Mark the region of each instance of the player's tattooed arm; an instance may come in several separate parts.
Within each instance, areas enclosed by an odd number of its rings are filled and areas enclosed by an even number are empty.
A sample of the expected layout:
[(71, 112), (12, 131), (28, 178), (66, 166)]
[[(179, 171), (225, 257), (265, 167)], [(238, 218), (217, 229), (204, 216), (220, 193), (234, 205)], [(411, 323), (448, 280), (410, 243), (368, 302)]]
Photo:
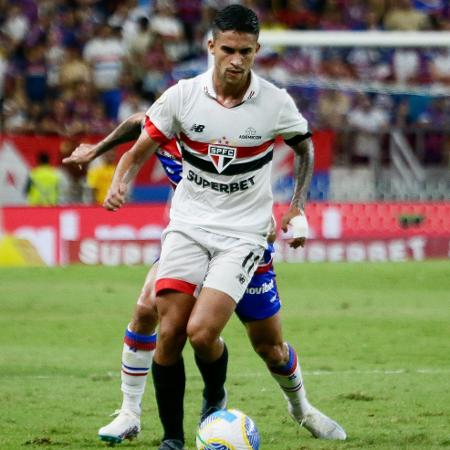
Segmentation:
[(108, 135), (96, 145), (95, 157), (97, 157), (104, 153), (121, 144), (136, 140), (140, 135), (143, 122), (145, 118), (145, 113), (143, 112), (134, 114), (120, 124)]
[[(295, 183), (293, 195), (289, 209), (283, 216), (281, 226), (282, 230), (287, 232), (289, 224), (294, 217), (299, 216), (304, 216), (304, 210), (307, 198), (308, 189), (312, 178), (314, 162), (314, 149), (310, 133), (306, 138), (298, 137), (285, 142), (290, 145), (296, 154), (294, 172)], [(301, 246), (303, 247), (306, 239), (306, 230), (304, 235), (295, 237), (290, 241), (290, 246), (294, 248)], [(306, 220), (305, 224), (303, 228), (307, 229)]]
[(106, 137), (96, 144), (81, 143), (73, 152), (69, 157), (63, 159), (63, 163), (68, 164), (84, 164), (88, 163), (97, 157), (123, 143), (134, 141), (139, 137), (145, 117), (145, 112), (134, 114), (121, 123), (109, 134)]
[(314, 162), (314, 150), (311, 137), (296, 144), (292, 146), (293, 149), (296, 154), (294, 171), (295, 183), (294, 193), (291, 202), (291, 206), (299, 209), (303, 211), (306, 203), (308, 189), (312, 178)]

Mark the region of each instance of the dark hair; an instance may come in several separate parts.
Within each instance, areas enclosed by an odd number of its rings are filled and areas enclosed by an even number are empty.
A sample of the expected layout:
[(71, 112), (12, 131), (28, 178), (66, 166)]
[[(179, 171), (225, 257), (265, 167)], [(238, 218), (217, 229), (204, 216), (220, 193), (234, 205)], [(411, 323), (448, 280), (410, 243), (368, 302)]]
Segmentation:
[(241, 5), (233, 4), (225, 8), (218, 12), (213, 22), (212, 32), (214, 37), (216, 37), (218, 32), (231, 31), (229, 30), (254, 34), (258, 37), (260, 28), (259, 27), (259, 21), (257, 16), (254, 11)]

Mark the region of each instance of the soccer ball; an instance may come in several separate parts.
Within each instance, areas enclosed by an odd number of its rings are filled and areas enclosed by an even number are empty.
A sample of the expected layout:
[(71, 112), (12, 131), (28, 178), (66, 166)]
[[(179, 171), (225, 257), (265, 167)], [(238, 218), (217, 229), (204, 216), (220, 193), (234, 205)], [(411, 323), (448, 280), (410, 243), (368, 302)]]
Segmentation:
[(200, 425), (196, 437), (196, 445), (198, 450), (259, 450), (260, 444), (259, 434), (256, 426), (252, 419), (242, 412), (235, 409), (224, 409), (216, 412), (207, 417)]

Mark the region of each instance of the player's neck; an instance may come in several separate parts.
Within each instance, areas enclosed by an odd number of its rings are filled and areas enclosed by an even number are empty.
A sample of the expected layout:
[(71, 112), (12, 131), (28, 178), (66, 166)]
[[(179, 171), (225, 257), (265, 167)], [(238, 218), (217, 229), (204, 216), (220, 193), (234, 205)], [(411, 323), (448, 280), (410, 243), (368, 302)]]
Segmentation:
[(213, 81), (214, 87), (216, 94), (216, 100), (223, 106), (227, 108), (231, 108), (236, 106), (241, 103), (250, 84), (251, 78), (251, 74), (249, 73), (247, 78), (244, 83), (239, 84), (235, 84), (227, 83), (219, 77), (214, 73), (213, 76)]

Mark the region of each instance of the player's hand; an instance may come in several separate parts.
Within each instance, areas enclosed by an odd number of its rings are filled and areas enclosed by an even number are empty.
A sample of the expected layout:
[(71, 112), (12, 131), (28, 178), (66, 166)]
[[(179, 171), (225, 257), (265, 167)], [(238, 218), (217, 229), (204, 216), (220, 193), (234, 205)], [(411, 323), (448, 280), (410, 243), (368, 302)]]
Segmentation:
[(96, 155), (95, 148), (95, 144), (81, 143), (72, 153), (69, 157), (63, 158), (62, 162), (65, 164), (77, 164), (82, 165), (90, 162), (94, 159)]
[[(290, 207), (288, 211), (283, 215), (282, 220), (281, 227), (284, 232), (288, 232), (288, 226), (295, 217), (303, 216), (301, 219), (305, 219), (304, 215), (304, 211), (298, 208), (294, 207)], [(302, 230), (297, 230), (293, 229), (293, 238), (288, 241), (290, 247), (295, 248), (304, 247), (307, 235), (307, 228), (305, 232), (302, 226)]]
[(116, 186), (111, 186), (105, 199), (103, 205), (104, 208), (110, 211), (115, 211), (119, 209), (125, 203), (128, 189), (127, 183), (120, 183)]

